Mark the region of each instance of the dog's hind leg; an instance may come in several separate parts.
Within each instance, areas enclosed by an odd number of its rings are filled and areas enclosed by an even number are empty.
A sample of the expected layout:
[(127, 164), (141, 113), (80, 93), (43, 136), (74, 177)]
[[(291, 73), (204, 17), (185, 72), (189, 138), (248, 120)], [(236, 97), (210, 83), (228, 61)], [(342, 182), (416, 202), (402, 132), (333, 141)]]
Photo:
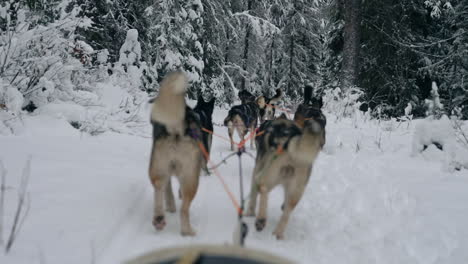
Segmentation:
[(173, 192), (172, 188), (171, 179), (169, 179), (166, 185), (165, 195), (166, 209), (169, 212), (174, 213), (176, 210), (176, 206)]
[(228, 133), (230, 140), (231, 147), (231, 151), (234, 151), (234, 145), (233, 136), (234, 130), (234, 126), (232, 121), (229, 121), (228, 124)]
[(168, 177), (164, 177), (163, 175), (159, 174), (153, 174), (151, 178), (153, 183), (154, 189), (154, 212), (153, 225), (157, 230), (161, 230), (165, 227), (166, 223), (164, 213), (164, 193), (167, 183), (166, 181)]
[(207, 150), (209, 154), (211, 152), (212, 140), (212, 135), (210, 134), (208, 134), (207, 139), (208, 145), (208, 149)]
[(181, 232), (182, 236), (194, 236), (196, 233), (191, 226), (190, 221), (190, 213), (189, 211), (191, 203), (193, 199), (196, 194), (198, 186), (198, 181), (200, 170), (199, 166), (198, 169), (186, 173), (191, 173), (191, 175), (184, 175), (184, 182), (181, 182), (182, 200), (181, 210), (180, 212)]
[(252, 134), (250, 141), (251, 149), (254, 150), (255, 148), (255, 144), (254, 144), (256, 136), (256, 125), (254, 121), (251, 127), (250, 130)]
[(247, 209), (246, 216), (255, 216), (255, 212), (257, 203), (258, 189), (257, 178), (258, 174), (262, 171), (263, 166), (258, 163), (257, 163), (254, 169), (254, 172), (252, 176), (251, 182), (251, 186), (249, 198), (249, 203)]
[(284, 232), (290, 217), (292, 211), (300, 200), (307, 184), (307, 180), (303, 181), (304, 177), (297, 177), (297, 174), (302, 174), (309, 173), (311, 170), (304, 168), (296, 168), (296, 179), (293, 179), (292, 182), (287, 183), (285, 187), (285, 200), (283, 204), (283, 212), (279, 222), (275, 229), (273, 233), (276, 237), (276, 238), (280, 240), (284, 238)]
[(255, 216), (255, 211), (257, 202), (258, 190), (257, 186), (254, 180), (252, 180), (252, 184), (249, 197), (249, 203), (247, 209), (246, 216)]

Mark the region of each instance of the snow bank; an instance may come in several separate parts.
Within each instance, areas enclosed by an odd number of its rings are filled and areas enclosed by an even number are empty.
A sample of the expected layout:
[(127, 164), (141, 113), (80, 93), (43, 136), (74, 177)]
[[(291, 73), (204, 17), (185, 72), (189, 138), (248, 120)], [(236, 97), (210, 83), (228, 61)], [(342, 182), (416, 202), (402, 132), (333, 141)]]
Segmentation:
[(58, 118), (58, 119), (63, 118), (69, 122), (80, 122), (84, 120), (86, 115), (86, 108), (80, 105), (75, 104), (71, 103), (61, 102), (51, 103), (38, 108), (35, 112), (35, 115), (41, 115), (53, 117)]
[[(280, 187), (272, 191), (268, 205), (268, 223), (263, 232), (255, 232), (253, 217), (245, 219), (250, 229), (246, 242), (246, 247), (262, 249), (304, 264), (309, 263), (324, 264), (328, 263), (431, 264), (445, 263), (464, 264), (468, 258), (467, 200), (468, 170), (451, 173), (442, 171), (437, 163), (422, 158), (407, 158), (411, 148), (413, 126), (397, 126), (395, 121), (376, 121), (358, 122), (350, 118), (339, 119), (329, 114), (327, 128), (327, 144), (334, 152), (322, 152), (315, 165), (303, 197), (291, 216), (283, 241), (279, 241), (271, 234), (282, 213), (280, 207), (285, 197)], [(25, 117), (24, 122), (28, 132), (20, 136), (0, 137), (0, 156), (9, 172), (7, 184), (15, 190), (24, 161), (29, 154), (33, 155), (30, 187), (31, 209), (10, 255), (0, 254), (0, 263), (32, 263), (41, 258), (47, 263), (120, 263), (130, 258), (157, 248), (206, 243), (217, 244), (231, 243), (237, 220), (236, 211), (216, 177), (201, 177), (198, 191), (191, 207), (191, 219), (198, 236), (189, 238), (180, 236), (179, 214), (167, 214), (167, 227), (158, 233), (152, 226), (153, 191), (146, 174), (151, 146), (151, 139), (107, 132), (93, 138), (71, 127), (65, 119), (41, 114), (36, 117)], [(237, 195), (239, 191), (238, 165), (236, 157), (218, 168), (231, 191)], [(213, 137), (212, 159), (215, 164), (229, 154), (229, 142)], [(249, 156), (243, 156), (244, 190), (248, 190), (254, 162)], [(15, 191), (7, 191), (7, 220), (14, 216)], [(220, 123), (227, 114), (226, 110), (216, 108), (213, 122)], [(215, 134), (227, 135), (226, 128), (215, 126)], [(385, 122), (393, 123), (391, 131), (382, 128)], [(422, 155), (433, 151), (442, 152), (430, 145)], [(360, 150), (356, 151), (356, 140), (360, 141)], [(113, 86), (109, 85), (106, 92), (112, 93)], [(115, 92), (125, 94), (124, 88)], [(380, 138), (382, 142), (379, 146), (375, 141)], [(105, 124), (112, 127), (112, 119)], [(174, 191), (179, 185), (174, 180)], [(177, 199), (177, 210), (182, 203)], [(115, 98), (115, 108), (120, 104)]]
[[(444, 114), (440, 119), (435, 119), (432, 117), (418, 121), (416, 125), (413, 137), (411, 155), (413, 157), (423, 152), (430, 151), (423, 156), (432, 160), (439, 159), (443, 162), (443, 169), (450, 171), (459, 170), (462, 168), (468, 168), (468, 150), (456, 140), (456, 134), (451, 120)], [(438, 147), (442, 153), (438, 153)]]
[[(0, 99), (0, 103), (2, 101), (8, 111), (10, 111), (14, 113), (18, 113), (21, 109), (24, 101), (23, 95), (14, 87), (7, 85), (9, 86), (0, 87), (0, 98), (4, 99)], [(2, 94), (3, 89), (4, 93)]]

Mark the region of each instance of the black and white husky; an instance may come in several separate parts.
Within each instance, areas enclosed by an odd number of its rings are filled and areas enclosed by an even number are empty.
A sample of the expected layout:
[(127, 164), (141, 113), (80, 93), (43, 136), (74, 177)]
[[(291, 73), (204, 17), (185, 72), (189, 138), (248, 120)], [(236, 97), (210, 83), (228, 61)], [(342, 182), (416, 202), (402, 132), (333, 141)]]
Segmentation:
[[(264, 121), (273, 119), (275, 112), (275, 104), (282, 98), (282, 92), (278, 89), (275, 95), (271, 98), (265, 96), (261, 96), (256, 99), (250, 92), (243, 91), (238, 94), (243, 104), (233, 106), (228, 113), (228, 115), (224, 121), (224, 125), (228, 127), (228, 133), (231, 143), (231, 150), (234, 150), (233, 134), (236, 130), (242, 141), (250, 130), (254, 134), (253, 139), (255, 136), (255, 132), (259, 123), (263, 123)], [(251, 144), (252, 149), (254, 144), (252, 139)]]
[[(303, 128), (298, 127), (295, 122), (287, 119), (283, 114), (282, 116), (272, 121), (267, 121), (260, 126), (259, 133), (264, 132), (256, 138), (257, 150), (257, 156), (251, 184), (250, 201), (247, 210), (247, 216), (254, 216), (258, 201), (259, 207), (255, 224), (257, 231), (262, 231), (266, 224), (269, 192), (276, 186), (281, 185), (284, 189), (285, 197), (282, 208), (283, 213), (277, 225), (273, 234), (279, 239), (283, 239), (285, 229), (292, 211), (300, 200), (307, 185), (312, 169), (315, 160), (321, 150), (322, 140), (322, 136), (324, 129), (318, 122), (312, 119), (308, 119), (303, 122)], [(259, 198), (257, 202), (257, 195)]]

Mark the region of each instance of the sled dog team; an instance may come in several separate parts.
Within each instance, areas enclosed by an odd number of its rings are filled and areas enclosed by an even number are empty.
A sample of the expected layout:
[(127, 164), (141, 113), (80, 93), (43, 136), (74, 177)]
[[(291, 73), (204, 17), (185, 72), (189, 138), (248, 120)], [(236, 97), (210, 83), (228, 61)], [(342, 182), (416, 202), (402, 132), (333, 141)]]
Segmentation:
[[(291, 213), (301, 198), (310, 176), (315, 159), (325, 143), (325, 133), (326, 119), (321, 110), (323, 104), (321, 98), (317, 99), (312, 96), (312, 87), (306, 86), (304, 92), (304, 101), (298, 107), (294, 115), (294, 120), (289, 120), (284, 114), (275, 118), (275, 106), (283, 95), (279, 89), (272, 98), (261, 96), (257, 98), (247, 91), (241, 91), (238, 95), (242, 103), (232, 107), (224, 121), (231, 141), (231, 150), (234, 150), (233, 134), (236, 130), (242, 140), (250, 132), (255, 140), (257, 153), (250, 190), (250, 198), (245, 214), (249, 216), (256, 216), (255, 226), (257, 231), (263, 230), (266, 224), (269, 191), (281, 184), (286, 192), (281, 208), (283, 212), (273, 234), (279, 239), (283, 239), (285, 230)], [(151, 121), (153, 128), (153, 143), (150, 161), (149, 174), (154, 190), (154, 209), (153, 226), (160, 231), (166, 226), (165, 211), (176, 212), (176, 207), (171, 182), (171, 176), (176, 176), (180, 184), (179, 196), (182, 200), (180, 211), (181, 234), (185, 236), (194, 236), (195, 232), (190, 223), (190, 205), (197, 192), (201, 168), (207, 168), (206, 157), (211, 150), (212, 136), (207, 131), (213, 131), (212, 115), (214, 106), (214, 99), (206, 103), (200, 95), (196, 107), (193, 109), (186, 105), (185, 94), (188, 83), (187, 77), (181, 72), (174, 72), (167, 75), (160, 85), (159, 95), (154, 99), (151, 115)]]

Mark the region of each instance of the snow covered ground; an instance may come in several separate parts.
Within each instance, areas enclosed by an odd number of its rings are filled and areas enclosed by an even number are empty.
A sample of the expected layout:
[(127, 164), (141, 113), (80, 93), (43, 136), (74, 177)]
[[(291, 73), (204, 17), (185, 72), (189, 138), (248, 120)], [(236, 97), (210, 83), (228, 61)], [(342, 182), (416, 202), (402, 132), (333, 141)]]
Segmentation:
[[(280, 189), (274, 190), (270, 198), (268, 222), (264, 231), (259, 233), (254, 230), (252, 217), (247, 219), (250, 229), (246, 242), (247, 247), (262, 249), (300, 263), (409, 263), (413, 264), (450, 263), (468, 263), (468, 170), (445, 172), (438, 149), (430, 147), (423, 155), (410, 157), (415, 120), (410, 126), (404, 123), (339, 119), (328, 113), (327, 144), (317, 161), (303, 199), (295, 210), (287, 228), (284, 241), (277, 241), (271, 233), (279, 219), (282, 194)], [(98, 136), (83, 134), (69, 125), (65, 120), (47, 116), (25, 117), (22, 136), (0, 136), (0, 158), (8, 171), (7, 178), (5, 229), (4, 240), (9, 231), (17, 200), (17, 191), (22, 171), (28, 156), (32, 155), (30, 182), (28, 186), (30, 209), (15, 243), (8, 256), (0, 252), (0, 263), (118, 263), (153, 249), (172, 246), (203, 243), (220, 244), (231, 243), (236, 220), (236, 212), (216, 176), (202, 176), (199, 189), (191, 208), (192, 223), (197, 232), (197, 237), (180, 237), (178, 213), (166, 215), (168, 224), (163, 231), (157, 233), (151, 225), (153, 197), (147, 171), (151, 143), (149, 125), (147, 138), (107, 132)], [(221, 174), (236, 195), (238, 192), (238, 161), (234, 158), (220, 168)], [(229, 154), (229, 143), (215, 137), (211, 158), (215, 162)], [(249, 188), (251, 172), (254, 164), (250, 157), (244, 155), (245, 190)], [(215, 123), (221, 123), (226, 114), (226, 110), (216, 109), (214, 119)], [(215, 133), (227, 135), (225, 127), (215, 127)]]

